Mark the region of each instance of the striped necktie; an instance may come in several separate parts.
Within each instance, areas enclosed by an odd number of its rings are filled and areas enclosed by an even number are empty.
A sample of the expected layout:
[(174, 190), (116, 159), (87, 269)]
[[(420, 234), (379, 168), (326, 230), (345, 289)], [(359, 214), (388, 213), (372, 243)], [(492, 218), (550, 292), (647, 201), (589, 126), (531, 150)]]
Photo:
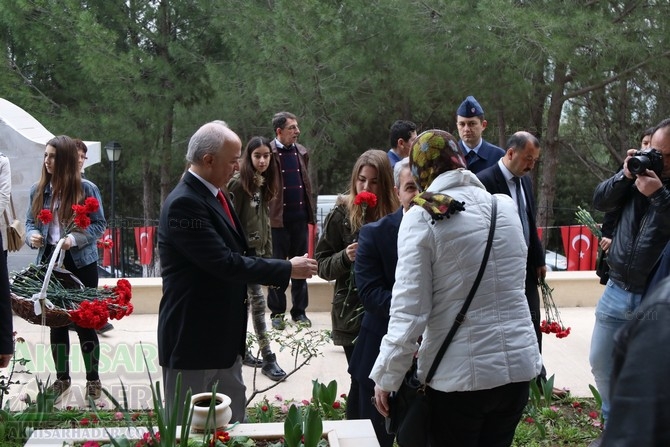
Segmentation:
[(520, 178), (515, 176), (511, 179), (515, 183), (516, 189), (516, 199), (518, 210), (519, 215), (521, 220), (524, 238), (528, 246), (529, 243), (529, 233), (530, 235), (529, 225), (526, 207), (522, 195), (522, 190)]

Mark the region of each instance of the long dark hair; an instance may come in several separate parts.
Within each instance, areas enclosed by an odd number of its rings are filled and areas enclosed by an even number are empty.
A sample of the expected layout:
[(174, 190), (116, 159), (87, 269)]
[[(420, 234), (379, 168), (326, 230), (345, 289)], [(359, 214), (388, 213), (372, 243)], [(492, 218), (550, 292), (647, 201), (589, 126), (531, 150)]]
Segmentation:
[[(245, 148), (240, 165), (240, 183), (244, 191), (251, 197), (257, 192), (260, 192), (263, 202), (267, 204), (276, 194), (275, 173), (277, 169), (275, 165), (277, 162), (275, 155), (272, 153), (269, 139), (259, 136), (255, 136), (250, 139)], [(252, 155), (253, 151), (262, 146), (266, 146), (270, 151), (270, 159), (268, 167), (262, 174), (257, 173), (254, 168), (252, 160)], [(263, 184), (259, 187), (255, 180), (255, 175), (260, 175), (263, 179)]]
[(51, 212), (54, 213), (54, 205), (57, 200), (59, 204), (57, 212), (59, 221), (63, 223), (67, 222), (73, 215), (72, 205), (80, 202), (84, 196), (81, 178), (78, 165), (79, 158), (74, 139), (64, 135), (51, 138), (44, 146), (53, 146), (56, 150), (53, 174), (48, 173), (43, 160), (41, 176), (38, 182), (31, 208), (32, 215), (36, 219), (44, 204), (44, 191), (50, 183), (52, 187)]
[[(370, 149), (359, 156), (352, 170), (349, 191), (346, 198), (352, 232), (356, 232), (367, 222), (373, 222), (395, 211), (399, 208), (400, 204), (398, 197), (393, 188), (394, 184), (391, 166), (386, 152), (378, 149)], [(379, 193), (377, 197), (377, 205), (373, 208), (369, 209), (364, 221), (362, 207), (354, 205), (356, 194), (356, 183), (361, 170), (365, 166), (371, 166), (377, 170)]]

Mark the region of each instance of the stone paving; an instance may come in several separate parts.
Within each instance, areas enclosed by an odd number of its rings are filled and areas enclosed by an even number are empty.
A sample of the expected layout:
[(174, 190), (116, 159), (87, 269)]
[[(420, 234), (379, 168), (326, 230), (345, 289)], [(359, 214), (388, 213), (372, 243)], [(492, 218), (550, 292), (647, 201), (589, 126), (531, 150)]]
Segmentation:
[[(132, 408), (145, 408), (151, 405), (148, 371), (154, 382), (162, 378), (157, 356), (156, 332), (157, 314), (132, 315), (114, 323), (115, 329), (100, 336), (101, 346), (100, 374), (103, 385), (118, 399), (122, 398), (122, 381)], [(563, 322), (572, 328), (571, 333), (567, 338), (561, 339), (545, 335), (543, 345), (545, 365), (549, 375), (556, 374), (555, 386), (568, 388), (574, 396), (592, 396), (588, 386), (594, 383), (588, 362), (588, 354), (594, 318), (594, 308), (560, 308)], [(278, 395), (299, 400), (310, 398), (313, 378), (325, 383), (336, 380), (338, 385), (338, 394), (347, 393), (350, 384), (344, 351), (329, 343), (322, 348), (323, 355), (315, 358), (311, 362), (274, 388), (257, 395), (254, 402), (266, 395), (271, 401)], [(36, 376), (43, 380), (54, 376), (53, 364), (49, 350), (49, 329), (31, 324), (15, 315), (14, 322), (15, 329), (27, 342), (17, 346), (19, 356), (29, 357), (32, 361), (27, 367), (33, 374), (24, 377), (26, 381)], [(70, 332), (73, 356), (71, 363), (72, 386), (59, 405), (83, 406), (85, 402), (83, 394), (85, 375), (76, 333)], [(275, 383), (258, 372), (254, 378), (254, 369), (244, 366), (244, 375), (248, 398), (255, 384), (256, 390), (265, 388)], [(330, 329), (330, 314), (325, 312), (309, 312), (308, 308), (308, 315), (312, 321), (314, 329)], [(287, 350), (281, 351), (275, 345), (279, 365), (288, 373), (295, 361)], [(13, 387), (11, 397), (34, 388), (34, 381), (23, 387)], [(22, 404), (12, 398), (12, 409), (19, 409)], [(143, 350), (146, 356), (146, 365), (143, 356)]]

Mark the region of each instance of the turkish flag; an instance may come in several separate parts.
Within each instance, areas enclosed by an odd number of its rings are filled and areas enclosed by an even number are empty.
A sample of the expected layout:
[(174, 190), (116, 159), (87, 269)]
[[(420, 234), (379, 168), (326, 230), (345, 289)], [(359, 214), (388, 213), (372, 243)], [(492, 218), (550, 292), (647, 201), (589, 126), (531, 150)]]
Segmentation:
[[(112, 246), (113, 240), (112, 236), (111, 229), (107, 228), (104, 232), (102, 238), (103, 242), (109, 242), (108, 246), (103, 246), (103, 255), (102, 266), (106, 267), (111, 265), (112, 253)], [(116, 260), (115, 265), (119, 266), (120, 252), (120, 229), (116, 228), (116, 240), (117, 246), (114, 250), (115, 258)]]
[(567, 259), (567, 270), (571, 271), (580, 270), (595, 270), (598, 250), (598, 240), (585, 225), (574, 225), (570, 226), (560, 226), (562, 235), (564, 248)]
[(151, 264), (154, 244), (153, 241), (156, 227), (152, 226), (146, 227), (135, 227), (135, 239), (137, 251), (138, 252), (141, 265), (147, 265)]

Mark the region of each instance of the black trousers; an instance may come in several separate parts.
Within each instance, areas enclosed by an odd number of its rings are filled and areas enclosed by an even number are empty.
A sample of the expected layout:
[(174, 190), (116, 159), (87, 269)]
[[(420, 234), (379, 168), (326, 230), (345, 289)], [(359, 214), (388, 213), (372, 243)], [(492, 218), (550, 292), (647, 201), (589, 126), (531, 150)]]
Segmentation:
[[(526, 274), (525, 293), (529, 307), (532, 322), (538, 343), (540, 354), (542, 351), (542, 333), (540, 329), (541, 317), (541, 301), (538, 288), (537, 273), (536, 269), (533, 267), (529, 267)], [(542, 387), (542, 382), (546, 381), (546, 370), (543, 364), (542, 367), (541, 372), (538, 378), (538, 386)]]
[[(272, 228), (273, 257), (279, 259), (289, 259), (296, 256), (301, 256), (307, 253), (308, 249), (308, 226), (306, 221), (284, 223), (286, 224), (283, 228)], [(308, 290), (306, 280), (302, 279), (291, 279), (291, 287), (292, 307), (290, 311), (290, 316), (294, 319), (301, 315), (305, 315), (305, 312), (308, 305)], [(271, 313), (271, 317), (286, 313), (287, 307), (286, 290), (278, 288), (270, 288), (268, 292), (267, 302)]]
[(430, 443), (431, 447), (449, 446), (470, 447), (508, 447), (512, 444), (516, 427), (519, 422), (528, 399), (529, 391), (529, 382), (520, 382), (505, 385), (491, 389), (466, 392), (442, 392), (427, 388), (431, 408)]
[[(351, 375), (351, 383), (347, 399), (347, 405), (345, 415), (348, 420), (361, 419), (359, 408), (360, 397), (359, 394), (359, 382)], [(347, 361), (347, 366), (350, 363), (354, 349), (353, 345), (343, 346), (343, 347)]]
[[(79, 338), (86, 374), (86, 381), (99, 380), (98, 365), (99, 365), (100, 349), (99, 340), (95, 329), (74, 326)], [(51, 328), (50, 333), (51, 352), (56, 368), (56, 378), (62, 380), (70, 378), (69, 365), (70, 348), (69, 329), (65, 327)], [(97, 263), (92, 263), (81, 268), (76, 267), (70, 253), (66, 251), (64, 262), (64, 267), (80, 280), (87, 287), (98, 287), (98, 280)], [(55, 246), (47, 246), (41, 262), (48, 263)]]

